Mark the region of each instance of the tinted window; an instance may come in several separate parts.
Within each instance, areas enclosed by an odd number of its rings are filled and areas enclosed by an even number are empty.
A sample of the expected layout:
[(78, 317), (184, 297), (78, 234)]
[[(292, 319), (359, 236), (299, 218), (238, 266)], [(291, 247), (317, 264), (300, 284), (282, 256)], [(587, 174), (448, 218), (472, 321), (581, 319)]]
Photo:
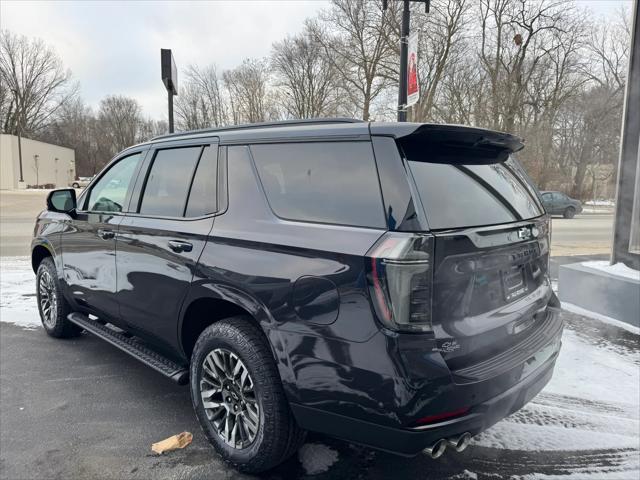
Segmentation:
[(217, 147), (206, 147), (199, 162), (191, 188), (186, 214), (187, 217), (196, 217), (216, 212), (217, 156)]
[(121, 212), (124, 207), (124, 203), (136, 169), (141, 157), (140, 152), (122, 159), (112, 166), (97, 182), (92, 188), (89, 196), (88, 205), (88, 210), (98, 212)]
[(503, 199), (515, 210), (514, 215), (524, 219), (532, 218), (543, 214), (534, 198), (521, 182), (514, 174), (512, 170), (503, 164), (497, 163), (488, 165), (471, 165), (467, 167), (469, 171), (476, 174), (478, 179), (487, 183), (488, 190), (495, 196)]
[(554, 199), (558, 201), (566, 201), (567, 197), (563, 193), (557, 192), (559, 193), (554, 193)]
[(195, 167), (203, 147), (190, 147), (162, 150), (157, 151), (147, 179), (140, 209), (140, 214), (163, 216), (182, 217), (184, 211), (187, 195)]
[(279, 216), (286, 219), (383, 228), (385, 223), (378, 179), (370, 142), (336, 142), (334, 143), (312, 143), (255, 145), (250, 147), (271, 208)]
[(428, 217), (430, 227), (436, 229), (451, 228), (504, 223), (535, 217), (543, 213), (538, 206), (529, 190), (522, 185), (514, 173), (504, 165), (499, 163), (487, 165), (459, 165), (437, 164), (410, 160), (409, 164), (417, 185), (421, 199)]

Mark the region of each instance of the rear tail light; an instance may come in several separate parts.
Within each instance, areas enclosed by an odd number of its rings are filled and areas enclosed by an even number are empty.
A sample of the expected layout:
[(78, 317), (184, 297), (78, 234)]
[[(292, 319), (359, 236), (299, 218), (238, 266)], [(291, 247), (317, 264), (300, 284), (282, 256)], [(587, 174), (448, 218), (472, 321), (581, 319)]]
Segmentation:
[(377, 316), (384, 325), (390, 329), (397, 331), (421, 332), (432, 331), (431, 315), (433, 248), (434, 242), (431, 235), (390, 232), (382, 237), (372, 248), (367, 255), (369, 261), (368, 278), (371, 295)]
[(453, 411), (441, 413), (424, 417), (414, 421), (412, 426), (419, 426), (437, 422), (450, 419), (456, 417), (462, 416), (467, 413), (471, 409), (468, 407), (464, 407)]

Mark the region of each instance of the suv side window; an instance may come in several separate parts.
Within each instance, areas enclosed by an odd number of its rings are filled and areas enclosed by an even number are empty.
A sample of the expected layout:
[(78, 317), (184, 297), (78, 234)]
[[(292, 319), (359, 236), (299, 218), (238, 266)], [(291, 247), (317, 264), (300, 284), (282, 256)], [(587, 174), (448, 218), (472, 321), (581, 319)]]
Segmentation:
[(263, 144), (249, 146), (270, 205), (275, 214), (284, 219), (368, 227), (385, 228), (385, 219), (377, 171), (370, 142), (321, 142), (315, 143)]
[(129, 188), (132, 184), (133, 176), (142, 156), (142, 153), (136, 153), (120, 160), (109, 169), (97, 182), (91, 189), (87, 204), (87, 210), (93, 212), (122, 212)]
[(182, 217), (184, 212), (193, 173), (204, 147), (198, 146), (197, 147), (175, 148), (156, 151), (155, 156), (147, 177), (141, 202), (139, 213), (152, 216)]

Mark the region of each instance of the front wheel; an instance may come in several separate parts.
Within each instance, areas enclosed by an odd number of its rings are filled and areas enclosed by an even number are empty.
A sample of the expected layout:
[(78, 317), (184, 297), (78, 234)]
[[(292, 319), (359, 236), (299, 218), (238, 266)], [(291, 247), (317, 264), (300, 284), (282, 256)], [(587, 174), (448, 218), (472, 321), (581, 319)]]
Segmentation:
[(229, 463), (243, 472), (258, 473), (274, 467), (295, 453), (304, 440), (304, 431), (298, 427), (291, 413), (271, 351), (261, 330), (248, 318), (239, 316), (217, 322), (203, 331), (195, 345), (191, 360), (190, 385), (193, 406), (204, 433), (220, 455)]
[(72, 185), (72, 187), (76, 189), (80, 188), (80, 187), (79, 183), (75, 182)]
[(576, 212), (575, 208), (571, 207), (567, 207), (569, 208), (566, 208), (563, 214), (563, 217), (567, 219), (568, 219), (574, 218)]
[(70, 306), (64, 297), (59, 282), (55, 265), (51, 257), (46, 257), (40, 264), (37, 270), (36, 279), (36, 294), (39, 312), (42, 323), (45, 330), (50, 336), (58, 338), (65, 338), (77, 336), (81, 333), (82, 329), (72, 323), (67, 319), (67, 315), (72, 311)]

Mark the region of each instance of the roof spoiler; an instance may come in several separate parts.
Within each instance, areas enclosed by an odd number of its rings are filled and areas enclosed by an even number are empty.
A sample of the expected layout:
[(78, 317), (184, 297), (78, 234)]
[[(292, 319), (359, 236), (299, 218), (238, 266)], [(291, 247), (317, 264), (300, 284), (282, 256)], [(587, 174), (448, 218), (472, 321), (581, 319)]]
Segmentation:
[(419, 124), (405, 123), (407, 124), (390, 124), (386, 127), (382, 124), (371, 124), (371, 131), (372, 135), (393, 135), (407, 158), (413, 160), (447, 164), (489, 164), (505, 162), (511, 154), (519, 151), (524, 148), (523, 140), (510, 134), (477, 128), (453, 125)]

